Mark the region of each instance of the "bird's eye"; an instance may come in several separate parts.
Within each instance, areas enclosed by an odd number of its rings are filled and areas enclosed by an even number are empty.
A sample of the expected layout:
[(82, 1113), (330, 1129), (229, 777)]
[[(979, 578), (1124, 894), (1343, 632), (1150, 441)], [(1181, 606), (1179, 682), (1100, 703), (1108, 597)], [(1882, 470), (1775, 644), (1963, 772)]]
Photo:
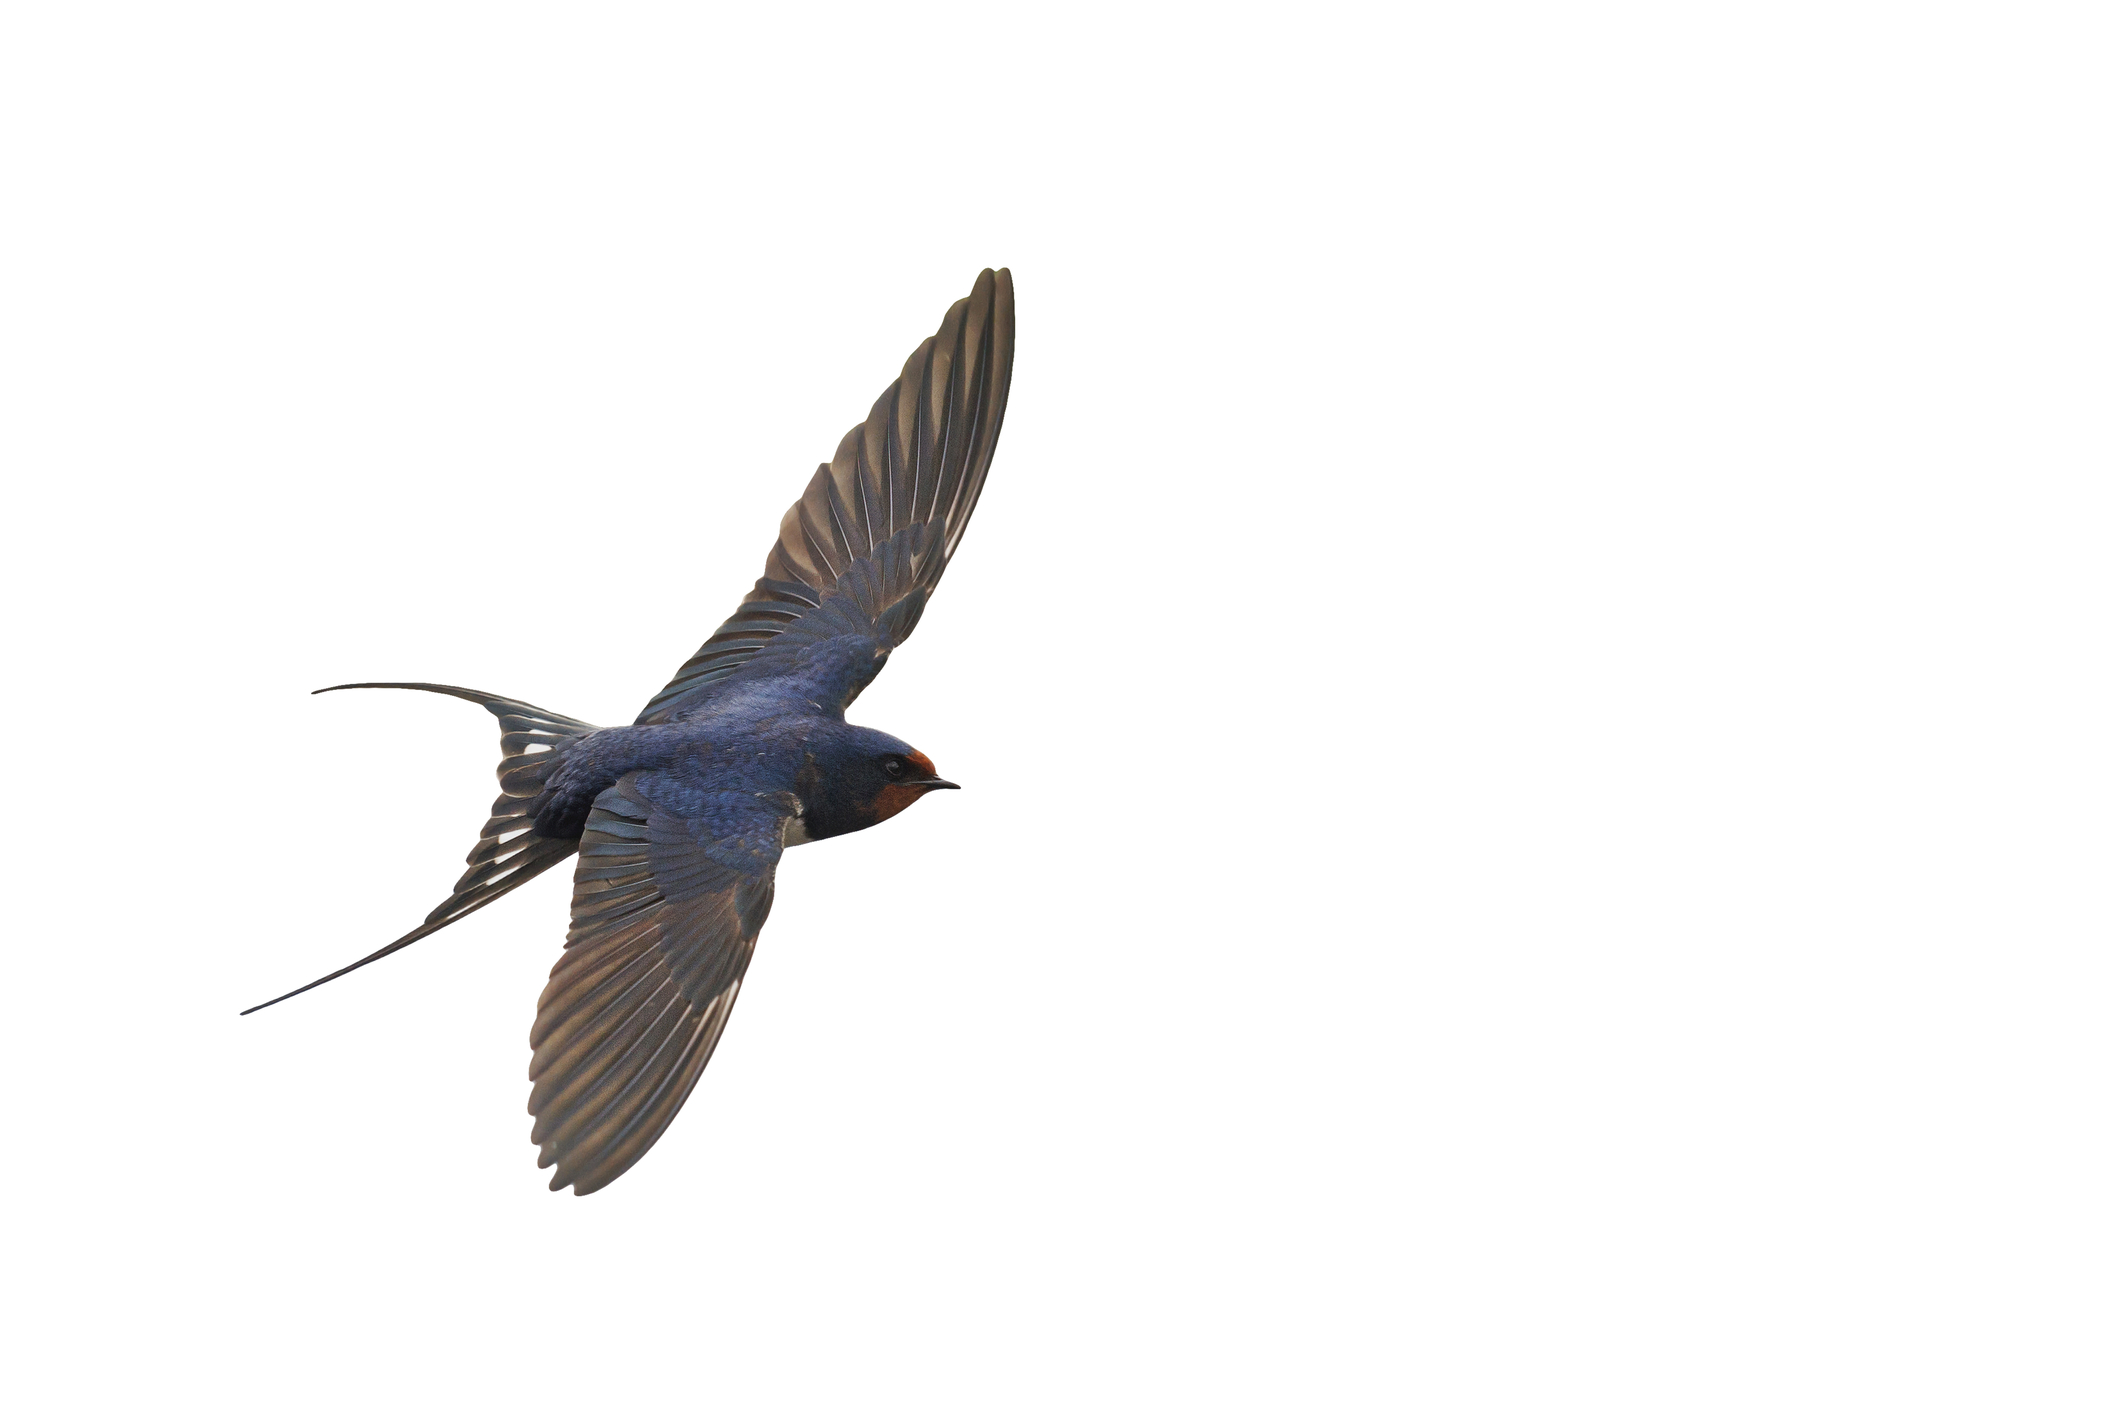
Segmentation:
[(905, 767), (902, 761), (895, 759), (886, 759), (883, 769), (886, 775), (895, 779), (903, 775)]

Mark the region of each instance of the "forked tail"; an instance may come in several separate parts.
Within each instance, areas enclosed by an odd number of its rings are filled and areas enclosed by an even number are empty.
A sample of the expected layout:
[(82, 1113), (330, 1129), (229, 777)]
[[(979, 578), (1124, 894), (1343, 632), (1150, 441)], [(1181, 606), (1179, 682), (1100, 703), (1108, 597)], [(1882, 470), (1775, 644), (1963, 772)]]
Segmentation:
[(499, 719), (503, 754), (497, 773), (502, 789), (477, 844), (467, 857), (468, 868), (447, 899), (430, 914), (420, 927), (352, 964), (241, 1013), (247, 1015), (338, 978), (401, 949), (488, 904), (574, 854), (580, 841), (543, 838), (532, 833), (530, 807), (557, 763), (561, 744), (598, 729), (592, 725), (514, 700), (466, 688), (424, 683), (357, 683), (317, 690), (326, 692), (356, 688), (389, 688), (427, 691), (458, 697), (486, 708)]

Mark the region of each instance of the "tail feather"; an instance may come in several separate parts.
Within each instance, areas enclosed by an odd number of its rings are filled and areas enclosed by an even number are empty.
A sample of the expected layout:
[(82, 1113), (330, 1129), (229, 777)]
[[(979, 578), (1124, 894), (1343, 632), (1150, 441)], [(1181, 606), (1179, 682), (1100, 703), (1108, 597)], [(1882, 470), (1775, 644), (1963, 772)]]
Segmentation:
[(357, 688), (391, 688), (428, 691), (458, 697), (486, 708), (500, 720), (503, 755), (496, 772), (503, 790), (465, 863), (470, 866), (450, 894), (419, 927), (366, 957), (312, 982), (241, 1013), (247, 1015), (314, 988), (385, 957), (485, 906), (576, 853), (580, 841), (548, 839), (533, 834), (530, 808), (557, 763), (561, 744), (596, 730), (593, 725), (512, 699), (471, 689), (426, 683), (357, 683), (317, 690), (326, 692)]

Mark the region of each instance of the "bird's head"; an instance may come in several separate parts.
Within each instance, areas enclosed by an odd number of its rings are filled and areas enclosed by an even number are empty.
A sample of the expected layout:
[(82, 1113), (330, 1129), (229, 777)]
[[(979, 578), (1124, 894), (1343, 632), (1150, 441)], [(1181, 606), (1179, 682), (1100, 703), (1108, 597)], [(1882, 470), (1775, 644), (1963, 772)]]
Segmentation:
[(897, 814), (931, 791), (959, 789), (955, 783), (941, 779), (929, 757), (898, 739), (864, 728), (847, 728), (847, 736), (828, 744), (814, 744), (798, 780), (797, 793), (804, 805), (802, 824), (804, 836), (813, 840), (867, 828)]

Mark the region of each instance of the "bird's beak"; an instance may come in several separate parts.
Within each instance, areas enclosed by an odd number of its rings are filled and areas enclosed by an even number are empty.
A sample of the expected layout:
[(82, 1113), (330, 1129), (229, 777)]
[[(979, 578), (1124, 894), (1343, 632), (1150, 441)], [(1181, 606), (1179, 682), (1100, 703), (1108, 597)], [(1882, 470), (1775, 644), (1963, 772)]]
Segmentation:
[(958, 784), (937, 778), (914, 783), (928, 790), (936, 790), (943, 789), (956, 790), (961, 788)]

